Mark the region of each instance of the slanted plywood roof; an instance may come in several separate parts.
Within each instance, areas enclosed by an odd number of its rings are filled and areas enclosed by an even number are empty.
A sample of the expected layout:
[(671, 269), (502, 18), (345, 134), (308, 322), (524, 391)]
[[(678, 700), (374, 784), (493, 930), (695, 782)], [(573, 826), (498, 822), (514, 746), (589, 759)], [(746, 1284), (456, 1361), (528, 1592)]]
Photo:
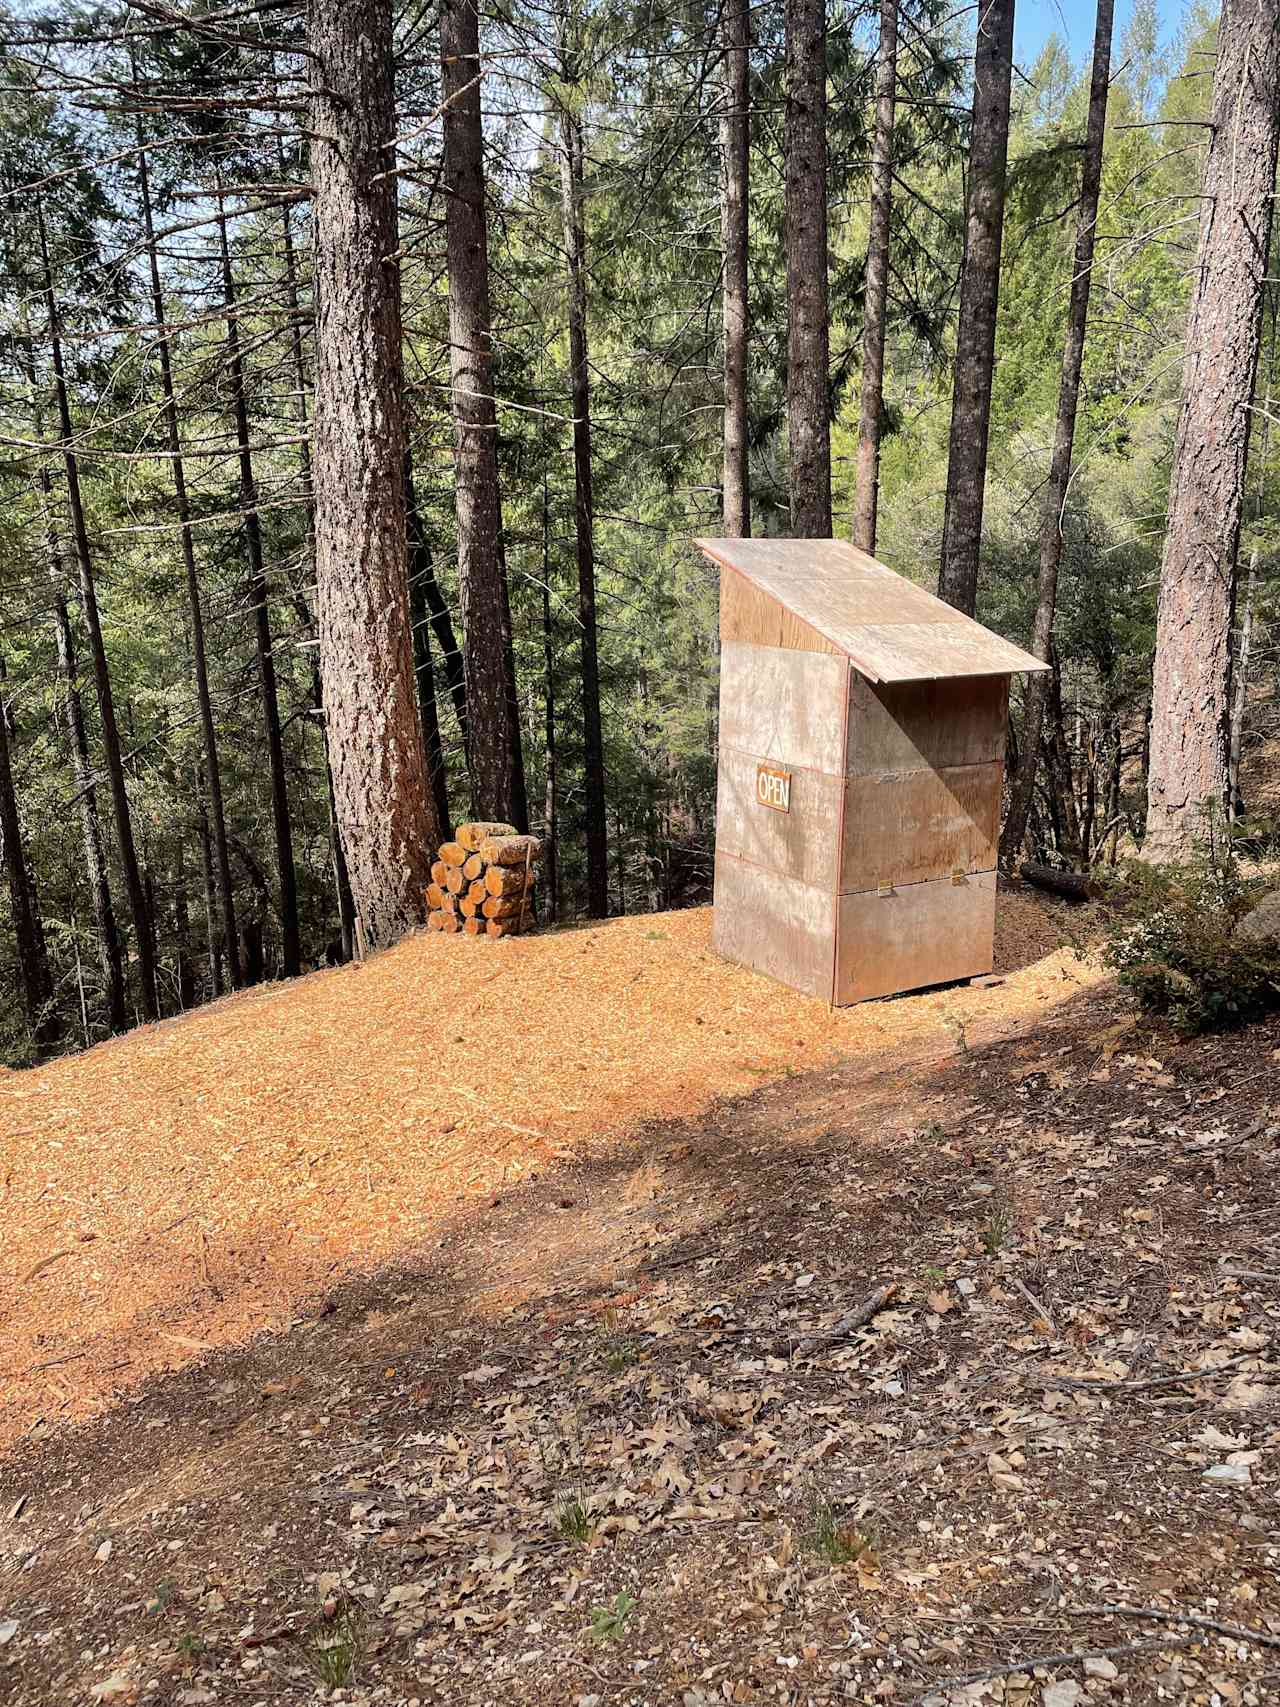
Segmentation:
[(712, 559), (743, 576), (844, 652), (858, 671), (873, 682), (899, 682), (1044, 671), (1048, 666), (847, 542), (834, 540), (700, 539), (694, 542)]

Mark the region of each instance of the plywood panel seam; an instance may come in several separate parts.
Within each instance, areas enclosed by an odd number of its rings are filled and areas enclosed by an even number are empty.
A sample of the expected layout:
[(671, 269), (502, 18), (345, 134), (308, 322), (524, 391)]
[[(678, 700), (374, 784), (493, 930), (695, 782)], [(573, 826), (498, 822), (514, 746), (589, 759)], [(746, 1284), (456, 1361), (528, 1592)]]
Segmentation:
[(826, 897), (832, 892), (828, 885), (813, 883), (805, 879), (763, 864), (731, 849), (722, 848), (718, 844), (715, 850), (715, 858), (730, 860), (770, 877), (784, 877), (788, 883), (792, 883)]
[[(907, 882), (891, 882), (891, 888), (884, 898), (889, 899), (896, 895), (902, 895), (913, 889), (923, 888), (928, 885), (951, 881), (948, 877), (934, 877), (914, 880)], [(977, 880), (998, 873), (998, 866), (993, 865), (964, 871), (958, 887), (971, 880)], [(876, 893), (879, 885), (872, 883), (863, 888), (840, 890), (839, 897)]]

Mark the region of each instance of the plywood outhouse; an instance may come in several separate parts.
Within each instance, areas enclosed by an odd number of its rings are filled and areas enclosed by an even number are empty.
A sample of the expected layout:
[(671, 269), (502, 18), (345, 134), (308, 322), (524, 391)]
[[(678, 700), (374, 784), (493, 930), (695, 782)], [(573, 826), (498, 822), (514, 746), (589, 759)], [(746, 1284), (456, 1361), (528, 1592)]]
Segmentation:
[(851, 545), (838, 540), (698, 540), (721, 569), (721, 670), (714, 943), (722, 955), (838, 1005), (990, 972), (1009, 676), (1047, 666)]

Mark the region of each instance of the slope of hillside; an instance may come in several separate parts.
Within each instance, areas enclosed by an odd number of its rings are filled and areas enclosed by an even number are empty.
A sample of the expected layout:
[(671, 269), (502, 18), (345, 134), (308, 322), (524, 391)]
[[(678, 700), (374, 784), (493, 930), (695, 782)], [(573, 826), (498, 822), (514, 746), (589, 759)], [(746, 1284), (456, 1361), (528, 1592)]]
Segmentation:
[(290, 1321), (307, 1298), (341, 1280), (422, 1252), (457, 1204), (543, 1169), (557, 1157), (615, 1143), (651, 1120), (691, 1114), (785, 1073), (885, 1050), (928, 1056), (954, 1049), (963, 1029), (983, 1038), (1041, 1013), (1095, 976), (1058, 945), (1060, 910), (1012, 893), (1002, 898), (999, 961), (1014, 974), (998, 989), (954, 989), (838, 1012), (723, 962), (709, 949), (709, 911), (628, 918), (597, 926), (493, 943), (419, 935), (371, 962), (253, 991), (0, 1083), (0, 1187), (6, 1237), (0, 1263), (0, 1316), (7, 1324), (0, 1403), (0, 1441), (94, 1410), (151, 1373)]
[[(97, 1419), (19, 1444), (0, 1463), (0, 1699), (17, 1707), (299, 1707), (322, 1700), (372, 1707), (1061, 1707), (1268, 1707), (1280, 1676), (1275, 1509), (1280, 1421), (1280, 1025), (1184, 1044), (1142, 1023), (1098, 985), (999, 1016), (923, 998), (899, 1041), (844, 1047), (837, 1061), (667, 1120), (632, 1121), (511, 1189), (438, 1206), (429, 1241), (372, 1275), (349, 1275), (282, 1330), (150, 1379)], [(791, 1011), (792, 1050), (815, 1015)]]

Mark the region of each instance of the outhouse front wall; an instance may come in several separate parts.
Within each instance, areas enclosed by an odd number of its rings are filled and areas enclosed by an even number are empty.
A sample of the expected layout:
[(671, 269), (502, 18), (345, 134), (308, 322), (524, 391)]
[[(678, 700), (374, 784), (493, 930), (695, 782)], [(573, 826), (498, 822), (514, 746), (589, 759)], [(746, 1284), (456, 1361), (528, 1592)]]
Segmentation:
[[(722, 646), (715, 891), (713, 944), (722, 955), (826, 1000), (832, 999), (840, 848), (846, 780), (844, 768), (849, 667), (841, 655), (729, 641)], [(789, 803), (785, 812), (762, 805), (756, 795), (760, 766), (774, 766), (789, 774)]]

